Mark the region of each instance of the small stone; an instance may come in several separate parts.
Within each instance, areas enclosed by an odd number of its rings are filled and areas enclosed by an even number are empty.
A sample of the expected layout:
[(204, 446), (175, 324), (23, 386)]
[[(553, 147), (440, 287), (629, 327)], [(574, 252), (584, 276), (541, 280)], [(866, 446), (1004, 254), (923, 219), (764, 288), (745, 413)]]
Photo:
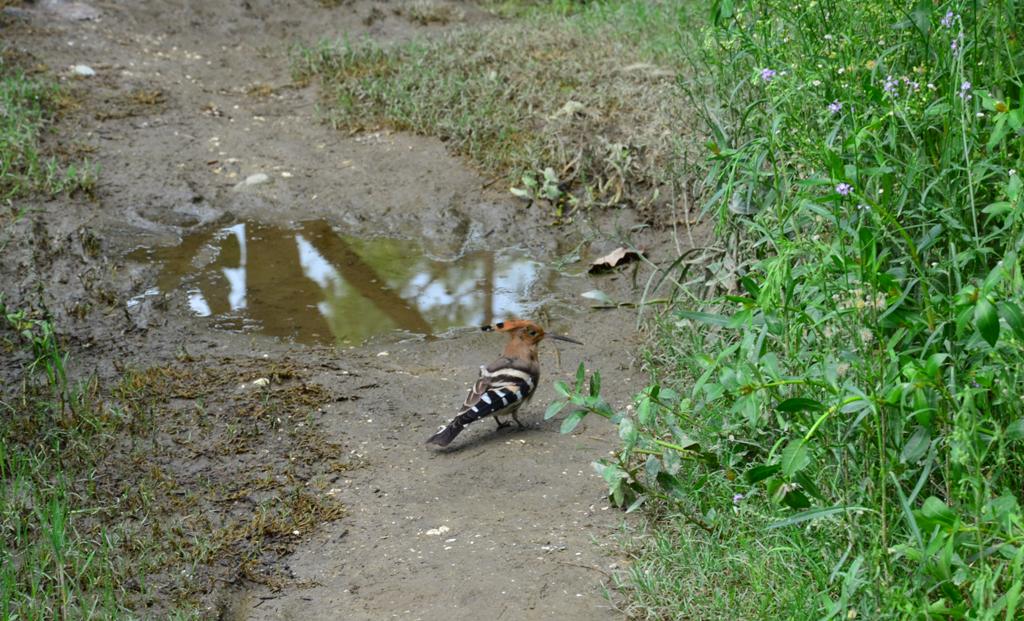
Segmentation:
[(83, 77), (92, 77), (96, 75), (96, 71), (91, 67), (87, 65), (79, 64), (73, 67), (72, 70), (75, 75)]
[(235, 186), (235, 190), (239, 190), (248, 187), (268, 183), (270, 179), (269, 175), (262, 173), (256, 173), (250, 175)]
[(389, 356), (389, 352), (386, 351), (382, 351), (377, 354), (377, 357), (384, 357)]
[(59, 18), (71, 21), (86, 21), (97, 20), (101, 15), (100, 11), (90, 5), (80, 2), (70, 2), (67, 0), (44, 0), (38, 4), (42, 10), (52, 13)]
[(270, 380), (267, 378), (260, 378), (253, 381), (253, 387), (264, 387), (270, 385)]

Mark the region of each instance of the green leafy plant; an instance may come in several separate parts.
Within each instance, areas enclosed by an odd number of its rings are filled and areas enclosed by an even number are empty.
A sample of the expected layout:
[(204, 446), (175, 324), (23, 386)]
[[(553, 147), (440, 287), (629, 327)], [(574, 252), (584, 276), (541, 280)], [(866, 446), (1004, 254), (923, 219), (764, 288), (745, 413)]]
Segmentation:
[[(809, 7), (770, 0), (714, 3), (691, 79), (683, 82), (708, 131), (705, 212), (713, 215), (741, 258), (727, 294), (702, 304), (683, 303), (698, 296), (678, 296), (678, 305), (657, 319), (658, 343), (651, 356), (659, 381), (634, 398), (632, 408), (608, 415), (619, 427), (622, 446), (614, 459), (599, 462), (614, 502), (630, 507), (645, 497), (656, 515), (664, 509), (710, 528), (701, 537), (725, 550), (755, 529), (770, 537), (793, 537), (803, 557), (820, 559), (828, 570), (790, 576), (815, 594), (793, 603), (800, 618), (936, 618), (1009, 619), (1019, 616), (1024, 534), (1024, 460), (1019, 449), (1024, 422), (1024, 278), (1019, 260), (1024, 242), (1022, 99), (1024, 57), (1021, 6), (1013, 2), (820, 2)], [(577, 386), (564, 401), (584, 409), (566, 419), (604, 412)], [(725, 613), (693, 607), (684, 614), (700, 617)]]
[(566, 191), (566, 185), (559, 181), (558, 176), (552, 168), (546, 167), (539, 176), (533, 173), (524, 173), (522, 177), (522, 187), (510, 187), (510, 192), (517, 197), (531, 201), (543, 200), (553, 206), (554, 215), (559, 218), (566, 214), (566, 206), (570, 213), (577, 207), (579, 200), (573, 195)]

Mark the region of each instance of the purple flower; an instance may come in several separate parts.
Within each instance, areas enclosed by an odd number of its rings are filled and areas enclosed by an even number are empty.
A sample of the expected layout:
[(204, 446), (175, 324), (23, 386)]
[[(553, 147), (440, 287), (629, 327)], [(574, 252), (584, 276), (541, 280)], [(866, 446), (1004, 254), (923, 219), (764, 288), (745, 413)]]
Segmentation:
[(769, 82), (774, 79), (777, 73), (774, 69), (766, 68), (761, 71), (760, 78), (765, 82)]
[(733, 501), (734, 505), (738, 505), (744, 498), (743, 494), (738, 493), (733, 496)]
[(960, 97), (965, 101), (969, 101), (972, 97), (970, 91), (973, 85), (968, 81), (964, 81), (961, 85), (958, 95)]
[(845, 197), (849, 195), (853, 190), (852, 186), (846, 183), (840, 183), (835, 187), (835, 191), (840, 195)]
[(916, 92), (920, 90), (920, 85), (918, 82), (914, 81), (904, 75), (902, 78), (903, 85), (912, 92)]
[(828, 105), (827, 109), (831, 114), (835, 114), (839, 113), (842, 109), (843, 104), (837, 99)]
[(886, 77), (884, 84), (884, 89), (887, 94), (891, 95), (895, 95), (897, 90), (898, 85), (898, 81), (890, 75)]
[(946, 28), (951, 28), (955, 17), (954, 13), (952, 11), (948, 11), (945, 15), (940, 21), (941, 25)]
[(953, 53), (956, 54), (959, 50), (959, 46), (958, 41), (955, 39), (951, 41), (950, 47)]

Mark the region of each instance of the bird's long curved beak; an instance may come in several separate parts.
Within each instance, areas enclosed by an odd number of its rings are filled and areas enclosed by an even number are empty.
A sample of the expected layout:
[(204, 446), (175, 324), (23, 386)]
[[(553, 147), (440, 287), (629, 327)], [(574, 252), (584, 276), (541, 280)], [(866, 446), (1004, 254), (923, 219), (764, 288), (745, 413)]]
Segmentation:
[(553, 339), (564, 341), (572, 343), (579, 345), (584, 345), (581, 342), (565, 336), (554, 334), (549, 333), (549, 334), (545, 335)]

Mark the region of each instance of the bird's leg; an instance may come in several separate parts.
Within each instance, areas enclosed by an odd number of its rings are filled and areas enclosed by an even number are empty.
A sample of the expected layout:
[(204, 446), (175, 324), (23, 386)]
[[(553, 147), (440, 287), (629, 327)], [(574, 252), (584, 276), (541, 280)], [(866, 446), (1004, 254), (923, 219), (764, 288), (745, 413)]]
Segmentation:
[(507, 422), (503, 422), (499, 420), (499, 418), (495, 415), (493, 417), (497, 425), (497, 428), (500, 429), (507, 427), (511, 425), (511, 423)]
[(511, 415), (513, 419), (516, 423), (520, 429), (525, 429), (525, 427), (518, 418), (517, 416), (517, 412), (512, 412)]

